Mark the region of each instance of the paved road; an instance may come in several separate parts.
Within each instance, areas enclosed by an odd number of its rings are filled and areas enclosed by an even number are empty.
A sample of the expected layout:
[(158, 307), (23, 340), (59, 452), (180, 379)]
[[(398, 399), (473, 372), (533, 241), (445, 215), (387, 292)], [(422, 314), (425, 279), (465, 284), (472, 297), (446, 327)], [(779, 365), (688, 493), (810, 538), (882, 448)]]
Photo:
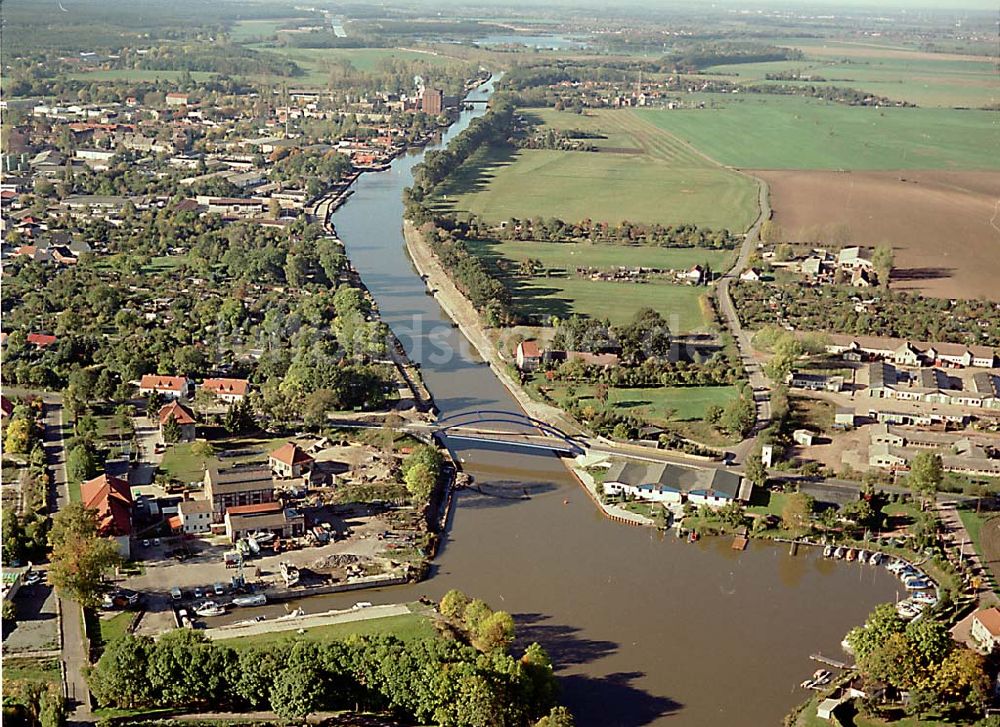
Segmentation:
[[(757, 405), (757, 421), (755, 427), (755, 435), (767, 426), (771, 418), (771, 411), (769, 395), (770, 383), (754, 357), (749, 335), (743, 330), (730, 294), (730, 283), (740, 275), (746, 268), (759, 240), (761, 226), (771, 215), (768, 198), (768, 187), (762, 180), (758, 181), (760, 214), (751, 229), (747, 232), (734, 265), (719, 281), (716, 286), (717, 297), (724, 324), (734, 338)], [(756, 439), (750, 437), (735, 448), (736, 460), (741, 462), (752, 449)]]
[[(85, 667), (89, 665), (88, 649), (83, 624), (83, 614), (79, 603), (59, 596), (58, 603), (62, 625), (62, 660), (66, 678), (66, 695), (71, 711), (71, 722), (92, 722), (90, 693), (84, 677)], [(46, 394), (42, 396), (45, 403), (45, 425), (44, 446), (48, 463), (53, 473), (55, 511), (70, 503), (68, 484), (65, 467), (65, 454), (63, 434), (63, 411), (60, 397), (53, 394)]]

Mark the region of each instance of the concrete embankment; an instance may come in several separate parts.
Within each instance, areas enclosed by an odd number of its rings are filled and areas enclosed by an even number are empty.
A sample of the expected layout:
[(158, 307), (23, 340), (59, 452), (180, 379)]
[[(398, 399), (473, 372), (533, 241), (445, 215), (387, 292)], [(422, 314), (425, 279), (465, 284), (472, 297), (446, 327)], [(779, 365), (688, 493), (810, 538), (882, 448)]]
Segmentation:
[(207, 629), (202, 632), (211, 640), (233, 639), (270, 633), (293, 631), (321, 626), (379, 619), (410, 614), (412, 610), (405, 604), (391, 604), (336, 611), (332, 611), (295, 617), (282, 617), (274, 620), (243, 624), (234, 624)]

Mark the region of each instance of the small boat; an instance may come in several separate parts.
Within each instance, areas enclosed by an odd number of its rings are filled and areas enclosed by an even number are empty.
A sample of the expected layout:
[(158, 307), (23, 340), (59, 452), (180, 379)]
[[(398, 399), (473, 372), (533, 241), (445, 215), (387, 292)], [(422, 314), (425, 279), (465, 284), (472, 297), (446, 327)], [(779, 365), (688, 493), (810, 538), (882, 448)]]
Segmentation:
[(863, 550), (859, 550), (857, 559), (859, 563), (863, 564), (867, 563), (868, 555), (867, 551)]
[(692, 543), (698, 541), (699, 535), (697, 531), (691, 530), (688, 536), (688, 542)]
[(207, 601), (195, 609), (194, 613), (203, 617), (210, 617), (225, 615), (225, 608), (213, 601)]
[(352, 609), (357, 610), (366, 608), (370, 608), (373, 606), (372, 602), (363, 601), (355, 603)]
[(237, 606), (245, 607), (265, 605), (267, 602), (266, 594), (261, 593), (244, 596), (239, 596), (233, 599), (233, 604)]
[(871, 553), (869, 560), (869, 564), (875, 566), (881, 565), (882, 559), (882, 554), (878, 552)]
[(823, 552), (823, 556), (827, 558), (831, 557), (833, 554), (833, 548), (831, 545), (827, 545), (824, 549)]
[(564, 499), (563, 501), (563, 505), (567, 505), (569, 504), (569, 500), (568, 499)]
[(856, 556), (855, 550), (853, 548), (849, 548), (846, 554), (846, 560), (849, 561), (854, 561)]
[(248, 547), (252, 554), (257, 555), (260, 553), (260, 547), (257, 541), (254, 537), (248, 537), (247, 540)]
[(845, 552), (843, 547), (837, 547), (834, 553), (835, 558), (840, 559), (844, 557)]
[(235, 623), (234, 625), (240, 626), (253, 625), (260, 622), (265, 620), (267, 616), (259, 615), (252, 618), (243, 620)]
[(256, 532), (253, 537), (255, 541), (259, 544), (266, 544), (272, 542), (275, 538), (275, 534), (272, 532)]
[(302, 617), (306, 614), (302, 608), (297, 608), (292, 611), (275, 619), (278, 621), (290, 620)]

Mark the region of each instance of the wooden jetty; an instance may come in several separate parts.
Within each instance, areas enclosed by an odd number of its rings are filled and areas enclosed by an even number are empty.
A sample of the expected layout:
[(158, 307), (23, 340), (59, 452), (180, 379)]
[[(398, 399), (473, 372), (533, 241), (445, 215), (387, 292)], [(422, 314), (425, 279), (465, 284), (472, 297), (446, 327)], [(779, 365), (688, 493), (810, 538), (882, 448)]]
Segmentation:
[(847, 670), (854, 669), (853, 665), (847, 663), (843, 661), (828, 657), (821, 654), (810, 654), (810, 659), (838, 669)]
[(746, 535), (737, 535), (734, 539), (731, 546), (733, 550), (741, 551), (745, 550), (748, 544), (749, 540)]

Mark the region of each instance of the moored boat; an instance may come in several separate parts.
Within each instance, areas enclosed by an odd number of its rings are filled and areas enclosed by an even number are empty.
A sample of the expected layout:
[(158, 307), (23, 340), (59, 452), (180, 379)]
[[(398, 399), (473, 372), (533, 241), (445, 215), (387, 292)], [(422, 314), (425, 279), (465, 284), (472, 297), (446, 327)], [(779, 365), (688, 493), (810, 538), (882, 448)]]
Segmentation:
[(851, 548), (847, 550), (846, 556), (846, 560), (850, 561), (854, 561), (856, 556), (855, 549)]
[(823, 552), (823, 556), (827, 558), (831, 557), (833, 553), (833, 548), (831, 545), (827, 545), (824, 549)]
[(203, 617), (210, 617), (225, 615), (225, 608), (213, 601), (206, 601), (194, 610), (194, 613)]
[(233, 605), (244, 607), (265, 605), (267, 602), (266, 594), (261, 593), (243, 596), (239, 596), (233, 599)]
[(840, 559), (844, 558), (845, 552), (845, 551), (843, 547), (837, 547), (834, 553), (835, 558)]
[(299, 583), (300, 577), (299, 571), (297, 567), (287, 562), (281, 562), (279, 565), (279, 569), (287, 587), (291, 587), (296, 585)]

